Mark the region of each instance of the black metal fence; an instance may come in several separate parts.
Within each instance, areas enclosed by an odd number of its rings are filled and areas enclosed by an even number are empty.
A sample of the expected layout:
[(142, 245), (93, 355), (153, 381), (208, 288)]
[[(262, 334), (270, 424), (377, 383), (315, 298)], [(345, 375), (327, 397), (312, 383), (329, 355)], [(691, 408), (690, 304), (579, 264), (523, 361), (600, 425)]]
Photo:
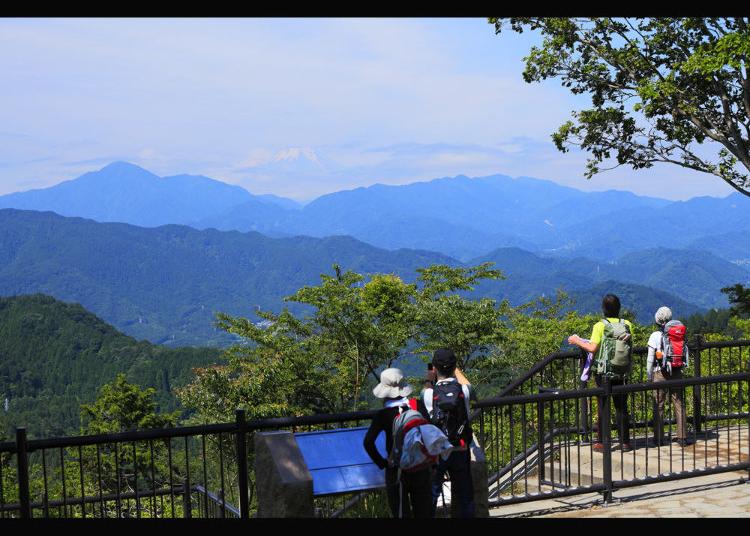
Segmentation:
[[(356, 412), (340, 414), (270, 419), (246, 422), (244, 411), (238, 411), (233, 423), (35, 440), (26, 440), (25, 429), (18, 429), (15, 442), (0, 443), (0, 517), (80, 517), (115, 518), (252, 517), (257, 507), (254, 477), (254, 432), (285, 429), (294, 432), (367, 425), (375, 412)], [(342, 508), (350, 497), (323, 497), (316, 500), (316, 509), (322, 515), (331, 515)], [(365, 494), (353, 505), (366, 511), (380, 508), (380, 501)]]
[[(475, 413), (488, 463), (491, 502), (496, 505), (599, 491), (609, 499), (613, 490), (630, 486), (720, 472), (749, 469), (748, 446), (748, 381), (750, 374), (750, 341), (706, 342), (700, 339), (691, 344), (691, 364), (683, 379), (656, 383), (645, 383), (645, 348), (636, 349), (633, 373), (626, 384), (613, 386), (606, 382), (593, 388), (580, 380), (580, 355), (577, 351), (552, 354), (506, 388), (501, 396), (480, 402)], [(687, 444), (684, 448), (671, 440), (677, 439), (678, 428), (673, 393), (684, 409)], [(663, 437), (657, 437), (655, 396), (658, 391), (664, 400)], [(628, 439), (632, 450), (612, 450), (612, 435)], [(617, 418), (617, 405), (629, 416), (626, 421)], [(597, 442), (603, 443), (603, 451), (597, 450)]]
[[(552, 354), (503, 391), (503, 395), (477, 403), (475, 431), (488, 459), (490, 498), (495, 505), (596, 491), (610, 497), (613, 490), (649, 482), (747, 468), (750, 341), (700, 342), (691, 346), (692, 364), (684, 380), (659, 383), (658, 388), (683, 392), (691, 445), (677, 448), (670, 442), (664, 447), (652, 447), (645, 441), (654, 423), (653, 394), (657, 385), (645, 382), (645, 349), (637, 349), (633, 384), (591, 388), (580, 381), (580, 353), (572, 352)], [(295, 432), (367, 425), (375, 411), (247, 421), (240, 410), (232, 423), (73, 437), (27, 440), (24, 428), (17, 431), (16, 442), (0, 443), (0, 517), (97, 517), (104, 518), (185, 517), (252, 517), (257, 510), (253, 433), (266, 430), (288, 430)], [(316, 498), (316, 512), (322, 516), (368, 516), (389, 515), (383, 492)], [(599, 411), (607, 418), (623, 397), (627, 402), (633, 451), (611, 452), (610, 418), (596, 419)], [(664, 423), (668, 442), (676, 431), (673, 405), (667, 402)], [(600, 427), (605, 450), (602, 454), (593, 450)]]

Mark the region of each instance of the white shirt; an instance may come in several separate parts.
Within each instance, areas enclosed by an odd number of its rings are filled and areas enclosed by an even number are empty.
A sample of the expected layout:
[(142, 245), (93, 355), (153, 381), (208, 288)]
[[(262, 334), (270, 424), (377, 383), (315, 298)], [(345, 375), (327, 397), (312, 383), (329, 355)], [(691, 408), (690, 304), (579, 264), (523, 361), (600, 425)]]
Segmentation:
[(655, 331), (649, 336), (648, 343), (647, 371), (647, 375), (649, 379), (652, 377), (654, 365), (655, 365), (655, 357), (656, 351), (662, 351), (662, 344), (663, 344), (661, 331)]

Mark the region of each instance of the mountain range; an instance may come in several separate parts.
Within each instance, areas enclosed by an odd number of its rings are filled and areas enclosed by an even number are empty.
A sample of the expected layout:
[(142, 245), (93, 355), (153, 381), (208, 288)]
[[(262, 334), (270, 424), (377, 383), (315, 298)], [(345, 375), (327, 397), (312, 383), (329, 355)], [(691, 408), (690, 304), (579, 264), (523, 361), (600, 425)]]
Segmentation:
[(525, 177), (513, 178), (501, 175), (477, 178), (455, 176), (398, 186), (378, 184), (324, 195), (303, 206), (289, 199), (266, 195), (254, 195), (241, 188), (202, 176), (182, 175), (161, 178), (133, 164), (118, 161), (99, 170), (49, 188), (0, 196), (0, 207), (54, 212), (66, 216), (78, 216), (102, 222), (119, 222), (148, 227), (177, 223), (201, 229), (256, 231), (271, 237), (348, 235), (378, 247), (389, 249), (405, 248), (437, 251), (465, 262), (503, 247), (516, 247), (547, 256), (585, 257), (611, 262), (627, 253), (658, 247), (673, 249), (707, 249), (720, 258), (737, 263), (750, 263), (750, 199), (738, 193), (722, 198), (701, 197), (676, 202), (619, 191), (584, 192), (547, 181)]
[[(460, 261), (437, 252), (405, 249), (385, 250), (346, 236), (321, 238), (305, 237), (271, 238), (256, 232), (198, 230), (188, 226), (171, 225), (149, 228), (119, 223), (103, 223), (46, 212), (1, 209), (0, 214), (0, 296), (43, 293), (68, 302), (76, 302), (130, 336), (172, 346), (197, 345), (225, 346), (235, 340), (213, 326), (216, 311), (253, 318), (257, 309), (278, 311), (285, 306), (302, 313), (302, 305), (282, 301), (302, 286), (320, 283), (320, 274), (331, 273), (333, 264), (362, 273), (393, 273), (413, 282), (417, 268), (437, 264), (466, 266)], [(655, 300), (669, 304), (682, 317), (709, 307), (726, 304), (726, 298), (717, 290), (723, 286), (750, 280), (750, 271), (706, 252), (657, 249), (626, 255), (612, 263), (584, 258), (544, 257), (516, 248), (507, 248), (473, 259), (469, 264), (491, 261), (507, 275), (507, 280), (481, 283), (476, 294), (519, 304), (563, 288), (580, 301), (576, 308), (582, 312), (598, 312), (603, 285), (620, 285), (633, 299), (622, 303), (643, 321), (650, 322)]]
[(49, 296), (38, 294), (0, 299), (0, 441), (17, 426), (25, 426), (33, 437), (76, 434), (80, 432), (80, 404), (93, 402), (101, 385), (114, 380), (118, 373), (124, 373), (128, 381), (144, 388), (155, 388), (155, 399), (161, 411), (173, 411), (179, 406), (172, 388), (185, 385), (193, 379), (192, 368), (225, 362), (220, 352), (211, 348), (167, 348), (134, 339), (120, 332), (78, 304), (64, 303)]

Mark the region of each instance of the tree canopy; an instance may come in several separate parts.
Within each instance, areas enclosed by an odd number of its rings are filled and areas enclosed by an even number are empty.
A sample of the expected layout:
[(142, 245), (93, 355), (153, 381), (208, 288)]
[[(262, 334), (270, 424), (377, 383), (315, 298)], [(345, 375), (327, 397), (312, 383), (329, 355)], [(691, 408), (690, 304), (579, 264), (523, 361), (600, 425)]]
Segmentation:
[(730, 310), (732, 314), (736, 315), (741, 318), (746, 318), (750, 317), (750, 287), (746, 288), (741, 284), (734, 284), (736, 285), (722, 288), (720, 292), (727, 294), (730, 304), (732, 305)]
[(460, 366), (465, 366), (471, 357), (487, 351), (500, 335), (502, 310), (490, 299), (473, 300), (461, 294), (473, 290), (476, 281), (501, 278), (502, 274), (486, 264), (468, 268), (453, 268), (442, 264), (418, 270), (417, 282), (410, 284), (391, 274), (375, 274), (368, 277), (352, 271), (344, 272), (335, 264), (332, 275), (322, 274), (320, 285), (303, 287), (285, 300), (310, 305), (311, 313), (297, 317), (287, 309), (279, 314), (263, 311), (257, 312), (260, 322), (219, 313), (218, 326), (242, 338), (244, 342), (227, 349), (228, 365), (197, 369), (194, 382), (177, 392), (184, 406), (197, 410), (199, 418), (206, 420), (229, 420), (237, 407), (245, 408), (252, 418), (342, 411), (366, 408), (372, 398), (366, 390), (379, 380), (379, 372), (409, 354), (423, 355), (424, 359), (437, 347), (449, 346), (456, 352)]
[[(572, 145), (590, 153), (585, 176), (589, 178), (602, 171), (625, 165), (636, 169), (648, 168), (659, 162), (672, 164), (717, 176), (739, 192), (750, 196), (750, 84), (748, 78), (748, 57), (750, 53), (750, 34), (748, 18), (644, 18), (634, 19), (592, 18), (489, 18), (498, 35), (509, 24), (512, 30), (521, 33), (526, 29), (541, 32), (544, 44), (532, 47), (525, 61), (524, 80), (529, 83), (557, 77), (573, 94), (590, 94), (593, 107), (572, 113), (573, 119), (562, 125), (551, 137), (560, 151), (567, 152)], [(617, 162), (608, 167), (601, 167), (612, 158)], [(711, 144), (711, 150), (699, 149), (705, 143)]]

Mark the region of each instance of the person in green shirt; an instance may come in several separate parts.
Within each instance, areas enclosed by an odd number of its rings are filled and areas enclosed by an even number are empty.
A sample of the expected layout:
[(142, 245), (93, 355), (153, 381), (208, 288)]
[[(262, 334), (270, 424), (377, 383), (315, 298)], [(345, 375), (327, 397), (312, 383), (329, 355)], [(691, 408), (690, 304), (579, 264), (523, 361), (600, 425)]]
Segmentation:
[[(615, 408), (617, 425), (620, 442), (620, 448), (624, 451), (632, 450), (630, 443), (630, 421), (627, 409), (627, 395), (623, 394), (613, 396), (613, 401)], [(591, 335), (588, 341), (576, 335), (571, 335), (568, 339), (569, 344), (578, 346), (587, 352), (591, 352), (598, 358), (597, 353), (600, 347), (604, 330), (605, 320), (600, 320), (593, 327)], [(621, 307), (619, 298), (612, 294), (607, 294), (602, 301), (602, 310), (607, 322), (614, 323), (622, 322), (629, 327), (631, 334), (633, 331), (633, 326), (629, 320), (624, 320), (619, 317)], [(602, 411), (603, 402), (602, 397), (598, 397), (598, 413), (597, 442), (593, 445), (593, 450), (603, 453), (604, 447), (602, 440)], [(609, 380), (612, 386), (625, 384), (625, 377), (616, 377)], [(598, 388), (604, 384), (604, 379), (601, 374), (595, 374), (595, 382)]]

